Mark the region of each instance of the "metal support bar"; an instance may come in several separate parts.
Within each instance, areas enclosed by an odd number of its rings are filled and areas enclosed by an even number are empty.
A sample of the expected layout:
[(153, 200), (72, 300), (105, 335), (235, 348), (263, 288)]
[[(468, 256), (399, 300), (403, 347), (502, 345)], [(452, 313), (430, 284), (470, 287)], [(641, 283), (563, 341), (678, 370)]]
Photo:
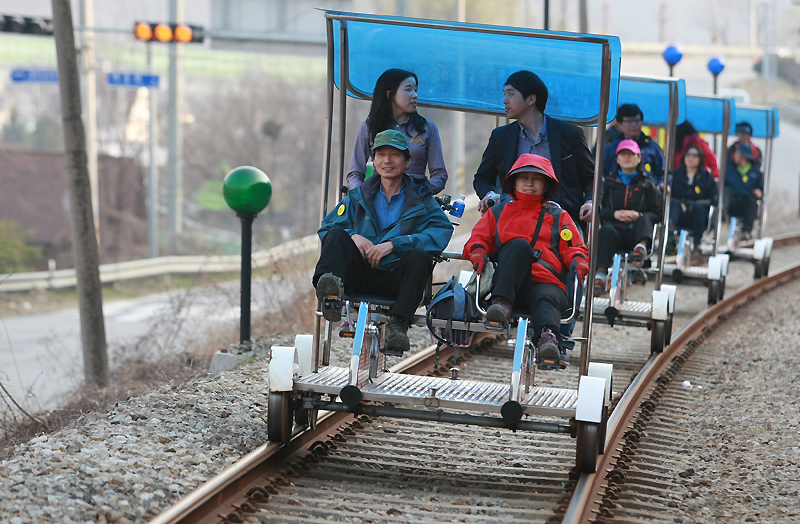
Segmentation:
[(718, 255), (721, 236), (721, 231), (724, 199), (723, 198), (725, 186), (725, 173), (727, 166), (727, 145), (728, 131), (730, 124), (730, 114), (731, 106), (729, 100), (723, 100), (723, 120), (722, 143), (721, 154), (718, 155), (719, 163), (718, 198), (717, 221), (717, 229), (714, 247), (712, 255)]
[(438, 411), (428, 411), (390, 407), (368, 404), (359, 404), (355, 406), (348, 406), (343, 403), (318, 400), (314, 402), (314, 408), (339, 412), (349, 412), (357, 415), (364, 414), (370, 416), (384, 416), (394, 418), (402, 418), (414, 420), (431, 421), (487, 427), (509, 428), (515, 430), (570, 434), (570, 426), (562, 424), (527, 421), (521, 421), (511, 425), (501, 418), (450, 413)]
[(240, 302), (240, 344), (250, 339), (250, 316), (251, 294), (251, 270), (252, 224), (256, 215), (247, 213), (237, 213), (242, 223), (241, 267)]

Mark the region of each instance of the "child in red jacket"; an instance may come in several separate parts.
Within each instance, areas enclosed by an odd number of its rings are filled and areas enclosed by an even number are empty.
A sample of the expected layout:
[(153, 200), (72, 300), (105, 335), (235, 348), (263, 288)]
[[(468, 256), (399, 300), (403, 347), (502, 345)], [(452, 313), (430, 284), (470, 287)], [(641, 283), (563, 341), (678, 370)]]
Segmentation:
[(566, 280), (571, 265), (575, 262), (578, 278), (583, 279), (588, 271), (588, 252), (581, 235), (568, 213), (548, 199), (556, 192), (558, 181), (550, 161), (538, 154), (522, 154), (502, 181), (503, 192), (512, 198), (502, 200), (481, 217), (464, 248), (463, 256), (472, 262), (475, 270), (480, 274), (490, 258), (498, 263), (494, 278), (491, 304), (486, 313), (487, 321), (509, 321), (513, 306), (530, 312), (530, 323), (534, 331), (533, 340), (537, 350), (539, 369), (566, 368), (569, 358), (559, 338), (561, 313), (567, 307)]

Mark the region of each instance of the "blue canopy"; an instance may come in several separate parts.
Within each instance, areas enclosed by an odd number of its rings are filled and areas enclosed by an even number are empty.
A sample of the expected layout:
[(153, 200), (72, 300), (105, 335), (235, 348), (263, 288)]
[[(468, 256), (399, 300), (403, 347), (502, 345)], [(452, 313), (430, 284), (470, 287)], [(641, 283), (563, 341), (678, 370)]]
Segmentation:
[(678, 109), (678, 116), (676, 124), (682, 123), (686, 118), (686, 96), (685, 81), (681, 79), (652, 77), (624, 76), (620, 78), (619, 92), (619, 105), (628, 103), (638, 105), (644, 116), (644, 124), (650, 126), (666, 127), (669, 123), (669, 116), (670, 84), (676, 84), (678, 89), (677, 95)]
[(752, 137), (757, 138), (772, 138), (777, 137), (779, 133), (777, 109), (768, 107), (750, 106), (738, 106), (736, 109), (736, 120), (731, 119), (730, 134), (735, 133), (735, 124), (742, 122), (747, 122), (752, 126), (753, 130)]
[(388, 68), (401, 68), (414, 72), (419, 78), (418, 100), (420, 104), (457, 110), (505, 115), (502, 103), (504, 82), (512, 73), (524, 69), (531, 70), (541, 77), (549, 91), (545, 114), (577, 124), (589, 124), (597, 121), (600, 101), (603, 45), (608, 44), (611, 57), (610, 89), (607, 122), (612, 120), (616, 111), (620, 69), (621, 46), (618, 37), (537, 30), (476, 24), (326, 11), (326, 17), (333, 19), (334, 59), (334, 82), (340, 87), (341, 29), (345, 25), (348, 51), (348, 94), (358, 99), (371, 99), (376, 80)]
[[(707, 96), (687, 95), (687, 101), (686, 120), (691, 123), (698, 132), (721, 134), (724, 130), (725, 98)], [(730, 104), (730, 122), (736, 122), (736, 109), (734, 99), (727, 99)]]

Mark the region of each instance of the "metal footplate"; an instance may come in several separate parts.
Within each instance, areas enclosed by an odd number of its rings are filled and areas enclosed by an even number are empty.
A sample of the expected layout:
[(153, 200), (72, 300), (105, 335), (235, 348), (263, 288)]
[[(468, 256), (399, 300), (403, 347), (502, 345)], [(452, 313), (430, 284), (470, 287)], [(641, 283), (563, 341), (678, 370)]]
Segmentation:
[[(470, 410), (478, 410), (484, 412), (500, 413), (503, 405), (509, 398), (510, 385), (506, 384), (460, 380), (453, 380), (441, 377), (429, 377), (392, 373), (384, 373), (376, 381), (361, 388), (362, 400), (366, 401), (387, 402), (420, 406)], [(533, 414), (566, 417), (574, 417), (578, 394), (576, 390), (544, 387), (533, 387), (521, 405), (525, 414)], [(293, 388), (297, 391), (304, 391), (335, 396), (348, 384), (349, 368), (327, 367), (317, 373), (295, 380)]]

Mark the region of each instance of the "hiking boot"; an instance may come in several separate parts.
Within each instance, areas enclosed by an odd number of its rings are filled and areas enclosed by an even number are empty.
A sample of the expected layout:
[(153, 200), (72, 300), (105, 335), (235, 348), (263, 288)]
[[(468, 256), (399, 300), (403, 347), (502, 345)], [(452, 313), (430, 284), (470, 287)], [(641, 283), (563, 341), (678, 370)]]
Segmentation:
[(392, 315), (389, 319), (386, 325), (386, 330), (385, 345), (383, 349), (383, 353), (388, 356), (397, 356), (402, 357), (405, 351), (410, 350), (410, 343), (407, 335), (407, 331), (410, 325), (408, 321), (397, 315)]
[(639, 242), (634, 248), (632, 253), (631, 262), (634, 267), (641, 268), (644, 264), (644, 262), (647, 257), (647, 249), (645, 245)]
[(557, 337), (550, 329), (544, 329), (539, 338), (537, 345), (537, 360), (538, 368), (542, 370), (560, 369), (560, 352)]
[(341, 320), (343, 285), (341, 278), (330, 273), (325, 273), (319, 277), (316, 287), (316, 295), (322, 307), (322, 313), (324, 318), (331, 322), (337, 322)]
[(607, 277), (605, 273), (597, 273), (594, 280), (595, 294), (598, 295), (606, 292), (607, 288)]
[(486, 312), (486, 320), (493, 322), (508, 322), (511, 316), (512, 306), (510, 302), (505, 299), (499, 297), (492, 300), (490, 305)]

